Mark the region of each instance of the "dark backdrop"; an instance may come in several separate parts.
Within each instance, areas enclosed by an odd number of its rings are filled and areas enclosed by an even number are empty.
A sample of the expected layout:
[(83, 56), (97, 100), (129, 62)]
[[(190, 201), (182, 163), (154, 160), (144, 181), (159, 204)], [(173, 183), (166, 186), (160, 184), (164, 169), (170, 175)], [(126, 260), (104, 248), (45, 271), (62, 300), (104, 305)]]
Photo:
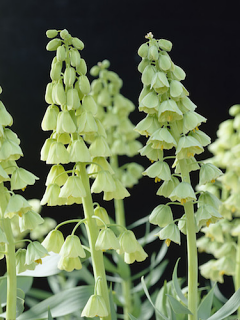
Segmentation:
[[(164, 1), (105, 1), (73, 1), (69, 0), (35, 1), (1, 0), (0, 5), (0, 84), (3, 89), (1, 99), (15, 120), (11, 129), (19, 135), (24, 156), (18, 163), (41, 178), (34, 186), (28, 187), (25, 192), (26, 198), (41, 197), (45, 189), (44, 185), (49, 166), (39, 160), (40, 149), (48, 135), (41, 130), (40, 124), (47, 106), (44, 100), (45, 87), (49, 80), (50, 64), (54, 54), (45, 50), (48, 40), (45, 35), (47, 29), (67, 29), (72, 35), (80, 38), (86, 44), (82, 55), (87, 63), (89, 69), (99, 61), (109, 59), (111, 63), (111, 70), (116, 71), (123, 80), (122, 94), (133, 101), (136, 105), (142, 85), (137, 67), (140, 60), (137, 54), (138, 47), (145, 41), (144, 35), (151, 30), (155, 37), (169, 39), (173, 44), (171, 59), (184, 69), (187, 75), (184, 85), (190, 93), (190, 98), (198, 107), (197, 112), (206, 117), (209, 121), (200, 127), (215, 141), (218, 124), (227, 118), (229, 106), (240, 102), (239, 83), (240, 64), (239, 59), (239, 38), (240, 24), (239, 19), (226, 19), (224, 1), (217, 5), (218, 14), (213, 14), (209, 17), (206, 16), (206, 7), (202, 7), (196, 2), (196, 7), (186, 6), (180, 1), (176, 4)], [(126, 200), (127, 222), (131, 222), (150, 213), (160, 200), (155, 194), (157, 188), (152, 179), (145, 177), (136, 188), (131, 191), (132, 197)], [(43, 208), (42, 215), (51, 217), (61, 220), (64, 214), (78, 215), (78, 208), (75, 206), (63, 208)], [(180, 252), (185, 256), (185, 246), (181, 247), (181, 252), (177, 245), (171, 244), (169, 254), (173, 266)], [(136, 110), (130, 117), (135, 124), (145, 116)], [(138, 156), (135, 160), (146, 167), (148, 161)], [(182, 261), (182, 269), (185, 270), (185, 263)], [(155, 242), (155, 248), (161, 243)], [(206, 151), (206, 157), (211, 155)]]

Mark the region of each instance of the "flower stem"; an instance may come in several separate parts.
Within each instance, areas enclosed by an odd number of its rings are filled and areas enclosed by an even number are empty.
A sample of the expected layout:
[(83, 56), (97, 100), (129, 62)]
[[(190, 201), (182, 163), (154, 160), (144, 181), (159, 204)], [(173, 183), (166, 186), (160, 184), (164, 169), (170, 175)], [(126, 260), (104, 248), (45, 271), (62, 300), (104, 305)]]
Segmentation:
[(85, 164), (80, 162), (80, 175), (83, 184), (86, 191), (86, 197), (83, 197), (83, 205), (85, 217), (88, 220), (85, 222), (88, 236), (90, 249), (91, 253), (92, 263), (95, 281), (95, 283), (100, 276), (101, 280), (99, 286), (99, 294), (104, 298), (109, 314), (104, 320), (111, 320), (109, 297), (104, 264), (103, 257), (103, 252), (99, 250), (95, 250), (95, 244), (98, 236), (99, 230), (96, 223), (95, 219), (91, 217), (94, 215), (92, 196), (90, 189), (89, 178), (87, 173)]
[[(236, 256), (236, 260), (235, 277), (235, 291), (237, 291), (240, 287), (240, 235), (238, 235), (237, 250)], [(240, 307), (239, 307), (237, 312), (238, 316), (239, 319), (240, 317)]]
[[(188, 308), (192, 313), (192, 315), (188, 315), (188, 320), (197, 320), (197, 312), (198, 290), (198, 261), (196, 239), (196, 225), (195, 221), (194, 212), (193, 201), (189, 201), (184, 204), (184, 208), (186, 216), (187, 241), (188, 266)], [(182, 181), (187, 182), (191, 184), (188, 168), (184, 160), (180, 160), (179, 162), (181, 170), (182, 177)]]
[[(124, 299), (123, 314), (124, 312), (124, 320), (128, 320), (129, 318), (129, 313), (131, 313), (132, 298), (131, 293), (131, 281), (130, 277), (126, 279), (122, 279), (121, 283), (122, 287), (122, 292)], [(124, 204), (123, 199), (114, 199), (115, 212), (116, 224), (126, 227), (125, 215)], [(110, 158), (110, 162), (112, 167), (114, 171), (118, 168), (118, 159), (117, 155), (112, 155)], [(129, 265), (127, 265), (128, 270), (128, 274), (131, 275), (131, 273)]]
[(6, 315), (6, 319), (9, 320), (15, 320), (16, 318), (16, 312), (17, 292), (17, 288), (16, 267), (15, 244), (13, 235), (11, 227), (11, 223), (9, 219), (7, 218), (3, 220), (4, 229), (8, 243), (6, 245), (6, 254), (7, 276), (7, 298)]

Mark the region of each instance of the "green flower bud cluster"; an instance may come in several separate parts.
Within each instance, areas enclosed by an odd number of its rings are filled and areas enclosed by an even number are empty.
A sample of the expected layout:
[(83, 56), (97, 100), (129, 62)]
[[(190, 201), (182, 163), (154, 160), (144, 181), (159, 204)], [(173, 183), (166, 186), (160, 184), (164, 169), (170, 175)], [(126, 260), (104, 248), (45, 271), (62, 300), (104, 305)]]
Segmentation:
[(237, 258), (239, 250), (240, 228), (240, 201), (239, 197), (240, 189), (240, 168), (239, 163), (240, 151), (240, 105), (234, 105), (229, 109), (229, 113), (233, 118), (226, 120), (220, 124), (217, 133), (217, 138), (208, 148), (213, 153), (213, 157), (209, 159), (206, 165), (211, 166), (216, 165), (224, 170), (225, 174), (218, 178), (214, 184), (205, 184), (204, 191), (210, 191), (216, 195), (222, 202), (220, 209), (220, 213), (224, 218), (214, 225), (211, 225), (202, 229), (205, 236), (199, 239), (197, 243), (200, 252), (204, 251), (214, 256), (215, 259), (211, 259), (208, 263), (202, 265), (200, 269), (203, 276), (214, 281), (223, 282), (223, 274), (236, 276), (240, 271), (237, 267)]
[[(108, 144), (111, 151), (111, 157), (125, 155), (131, 157), (137, 154), (142, 145), (137, 139), (139, 135), (134, 129), (134, 126), (129, 118), (129, 114), (135, 109), (134, 104), (120, 93), (120, 91), (123, 82), (115, 72), (108, 70), (110, 63), (108, 60), (104, 60), (91, 68), (90, 73), (93, 76), (99, 78), (92, 80), (91, 87), (93, 97), (98, 106), (97, 116), (101, 121), (106, 131)], [(120, 168), (114, 165), (114, 161), (110, 162), (113, 166), (117, 176), (121, 181), (125, 187), (131, 187), (135, 184), (137, 184), (139, 179), (142, 175), (143, 168), (138, 163), (129, 163)]]
[[(194, 216), (196, 221), (196, 232), (203, 226), (207, 224), (215, 222), (222, 217), (218, 212), (218, 207), (203, 201), (205, 195), (200, 195), (198, 200), (191, 184), (189, 173), (195, 171), (199, 171), (199, 176), (200, 184), (205, 184), (218, 178), (222, 173), (218, 168), (210, 164), (200, 164), (196, 161), (195, 156), (202, 153), (204, 149), (210, 142), (210, 138), (198, 128), (206, 119), (195, 111), (196, 106), (189, 98), (189, 93), (181, 82), (186, 76), (182, 68), (174, 64), (169, 55), (172, 45), (170, 41), (164, 39), (156, 40), (150, 32), (146, 37), (148, 41), (141, 45), (138, 51), (139, 55), (142, 59), (137, 69), (142, 73), (141, 80), (144, 85), (139, 97), (139, 110), (145, 112), (147, 116), (136, 125), (135, 130), (148, 138), (146, 145), (140, 150), (140, 154), (147, 157), (153, 163), (142, 174), (155, 179), (155, 182), (163, 181), (156, 194), (168, 198), (172, 201), (177, 201), (183, 206), (189, 202), (193, 203), (198, 202), (198, 210)], [(157, 225), (162, 228), (158, 234), (161, 239), (165, 239), (168, 246), (172, 240), (180, 245), (180, 231), (186, 233), (186, 216), (177, 217), (178, 224), (175, 223), (170, 207), (167, 205), (161, 205), (154, 209), (150, 217), (150, 222)], [(169, 163), (172, 157), (174, 160), (171, 167)], [(207, 211), (205, 205), (209, 206)]]
[[(21, 195), (14, 192), (16, 190), (23, 190), (23, 192), (28, 185), (33, 185), (38, 178), (33, 174), (25, 169), (18, 167), (16, 162), (23, 154), (20, 145), (20, 141), (16, 134), (9, 128), (13, 123), (13, 119), (0, 100), (0, 216), (1, 220), (0, 225), (0, 259), (4, 258), (6, 252), (8, 252), (8, 247), (9, 243), (7, 239), (12, 236), (5, 229), (5, 222), (11, 226), (11, 231), (14, 241), (22, 240), (24, 236), (44, 222), (43, 218), (39, 215), (40, 207), (35, 210), (34, 206)], [(31, 250), (31, 242), (27, 249), (20, 249), (27, 253), (26, 259), (21, 256), (21, 265), (24, 265), (25, 270), (29, 268), (35, 268), (36, 263), (34, 261), (43, 258), (39, 256), (38, 258), (31, 260), (29, 253)], [(19, 254), (17, 251), (16, 258), (18, 259)], [(36, 241), (37, 246), (41, 244)], [(23, 269), (17, 267), (18, 271)]]
[[(129, 194), (125, 188), (121, 185), (116, 176), (111, 175), (113, 172), (106, 159), (112, 154), (108, 144), (106, 131), (98, 116), (98, 106), (91, 91), (91, 86), (86, 75), (87, 71), (86, 63), (79, 53), (84, 47), (82, 41), (77, 38), (72, 37), (67, 30), (58, 31), (54, 30), (47, 30), (47, 37), (53, 38), (60, 34), (60, 38), (55, 38), (50, 41), (47, 46), (47, 50), (56, 51), (56, 55), (52, 62), (50, 75), (52, 82), (47, 85), (45, 99), (49, 105), (42, 121), (42, 130), (52, 131), (50, 138), (46, 140), (41, 151), (41, 160), (53, 165), (48, 175), (46, 183), (47, 189), (40, 204), (48, 204), (49, 206), (62, 205), (70, 205), (74, 203), (81, 204), (82, 198), (87, 195), (79, 175), (80, 170), (79, 166), (80, 162), (86, 164), (93, 163), (95, 164), (90, 166), (89, 172), (95, 179), (91, 191), (94, 193), (99, 193), (103, 191), (105, 200), (110, 200), (116, 197), (123, 198)], [(66, 165), (70, 163), (74, 163), (73, 169), (66, 171), (63, 165)], [(92, 167), (96, 166), (95, 170), (97, 174), (93, 174)], [(70, 171), (71, 175), (67, 175)]]

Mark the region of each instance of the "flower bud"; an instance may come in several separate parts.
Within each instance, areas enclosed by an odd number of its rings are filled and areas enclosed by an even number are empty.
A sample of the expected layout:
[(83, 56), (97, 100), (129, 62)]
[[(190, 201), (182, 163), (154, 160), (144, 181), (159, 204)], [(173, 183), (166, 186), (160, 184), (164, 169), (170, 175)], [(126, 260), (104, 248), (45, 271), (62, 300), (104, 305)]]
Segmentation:
[(59, 62), (54, 63), (51, 68), (50, 75), (51, 79), (54, 81), (58, 81), (61, 77), (62, 66), (62, 62), (57, 61)]
[(82, 101), (82, 105), (85, 110), (91, 112), (94, 116), (97, 113), (98, 107), (94, 99), (91, 95), (87, 95), (86, 97), (85, 95)]
[(154, 76), (156, 72), (156, 68), (155, 67), (151, 65), (147, 65), (142, 74), (141, 81), (142, 79), (143, 84), (147, 86), (151, 84), (152, 79)]
[(62, 41), (59, 39), (53, 39), (49, 41), (46, 47), (47, 50), (49, 51), (53, 51), (57, 50), (57, 48), (61, 45)]
[(46, 36), (49, 38), (53, 38), (57, 36), (58, 35), (58, 31), (54, 29), (51, 29), (46, 31)]
[(61, 38), (65, 40), (69, 39), (71, 36), (67, 30), (65, 29), (63, 29), (60, 33)]
[(75, 48), (79, 50), (83, 50), (84, 48), (84, 43), (79, 39), (75, 37), (73, 37), (72, 40), (72, 44)]
[(46, 237), (43, 241), (42, 243), (42, 247), (43, 245), (49, 253), (51, 251), (55, 253), (59, 253), (64, 242), (64, 238), (62, 234), (59, 230), (52, 230)]
[(145, 58), (149, 55), (148, 54), (149, 47), (147, 43), (145, 43), (141, 45), (138, 50), (138, 55), (143, 58)]
[(160, 39), (158, 42), (159, 47), (163, 50), (167, 51), (171, 51), (172, 47), (172, 43), (169, 41), (164, 39)]
[(82, 74), (79, 78), (78, 85), (79, 83), (79, 88), (84, 95), (88, 95), (90, 92), (90, 84), (88, 79), (87, 76), (83, 75)]
[(44, 116), (41, 124), (42, 130), (47, 131), (51, 130), (55, 130), (56, 129), (57, 121), (57, 117), (59, 112), (59, 108), (58, 107), (54, 105), (50, 105), (47, 109)]
[(100, 70), (99, 66), (93, 66), (90, 70), (90, 74), (95, 77), (98, 76)]
[(160, 68), (161, 69), (164, 71), (168, 71), (171, 67), (172, 63), (170, 57), (168, 55), (162, 54), (161, 54), (158, 61), (158, 65)]
[(149, 60), (153, 60), (157, 61), (159, 56), (158, 52), (158, 48), (154, 45), (150, 45), (148, 52), (148, 58)]
[(104, 207), (97, 206), (94, 210), (94, 215), (100, 218), (102, 221), (101, 221), (98, 219), (96, 219), (96, 224), (97, 222), (98, 227), (103, 226), (103, 222), (106, 224), (110, 224), (110, 220), (108, 215), (106, 209), (102, 208)]
[(75, 69), (71, 67), (67, 67), (64, 72), (64, 84), (68, 87), (72, 87), (74, 83), (76, 78), (76, 74)]
[[(76, 65), (76, 69), (77, 73), (80, 75), (85, 75), (87, 72), (87, 67), (86, 63), (84, 59), (80, 59), (79, 63)], [(76, 62), (74, 63), (76, 64)]]
[(143, 73), (144, 69), (149, 65), (152, 63), (147, 59), (145, 58), (143, 59), (142, 60), (139, 64), (138, 67), (138, 71), (141, 73)]
[(57, 49), (57, 53), (56, 54), (57, 60), (62, 62), (63, 61), (66, 59), (66, 50), (64, 45), (61, 45), (63, 46), (59, 46)]
[(45, 101), (49, 104), (53, 104), (52, 93), (53, 85), (52, 81), (51, 83), (48, 83), (46, 88), (45, 97)]
[(66, 105), (66, 94), (64, 90), (64, 88), (62, 82), (57, 82), (59, 83), (54, 84), (52, 90), (52, 98), (54, 102), (55, 103), (61, 105)]
[(13, 124), (13, 120), (12, 117), (6, 109), (3, 103), (0, 100), (0, 124), (3, 126), (11, 126)]
[(175, 64), (173, 71), (172, 70), (174, 77), (177, 79), (175, 80), (181, 81), (185, 79), (186, 75), (186, 74), (182, 68), (176, 65)]
[(71, 48), (70, 51), (70, 61), (72, 66), (74, 67), (78, 67), (80, 65), (81, 61), (81, 57), (79, 51), (77, 49)]

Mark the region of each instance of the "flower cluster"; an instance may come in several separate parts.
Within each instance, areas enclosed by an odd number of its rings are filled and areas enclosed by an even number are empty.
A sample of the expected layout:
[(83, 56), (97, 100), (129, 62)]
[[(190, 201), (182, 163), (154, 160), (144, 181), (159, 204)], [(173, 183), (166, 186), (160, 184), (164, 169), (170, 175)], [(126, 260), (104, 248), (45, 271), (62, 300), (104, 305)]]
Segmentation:
[(129, 115), (135, 108), (134, 104), (120, 93), (120, 90), (122, 86), (122, 81), (116, 73), (108, 70), (110, 63), (107, 59), (103, 61), (90, 69), (90, 74), (98, 78), (92, 81), (91, 88), (93, 96), (98, 106), (98, 111), (97, 115), (104, 127), (107, 135), (107, 139), (111, 152), (110, 162), (117, 176), (121, 181), (125, 187), (131, 187), (136, 184), (137, 184), (139, 179), (142, 175), (143, 167), (134, 162), (128, 163), (121, 167), (119, 167), (115, 160), (118, 156), (125, 155), (132, 158), (134, 155), (138, 154), (138, 150), (142, 147), (141, 143), (137, 139), (139, 135), (134, 129), (134, 126), (130, 120)]
[[(240, 167), (239, 163), (240, 149), (240, 141), (239, 137), (240, 123), (240, 105), (235, 105), (230, 108), (229, 113), (233, 118), (225, 121), (221, 123), (217, 132), (217, 140), (209, 146), (209, 150), (213, 153), (213, 157), (209, 159), (207, 165), (216, 165), (224, 170), (225, 174), (217, 179), (216, 183), (206, 185), (205, 190), (210, 191), (216, 195), (222, 202), (220, 209), (220, 213), (224, 218), (215, 224), (202, 229), (205, 236), (199, 239), (197, 243), (200, 252), (203, 251), (213, 255), (215, 259), (212, 259), (200, 267), (201, 273), (205, 278), (209, 278), (214, 281), (223, 282), (223, 275), (237, 276), (239, 272), (237, 258), (240, 251), (239, 247), (240, 231), (240, 223), (239, 219), (240, 213), (240, 203), (239, 199), (240, 187)], [(236, 291), (239, 285), (235, 282)]]
[[(0, 100), (0, 215), (1, 219), (0, 230), (0, 258), (2, 259), (8, 251), (8, 247), (9, 243), (8, 239), (14, 231), (16, 231), (12, 237), (22, 239), (22, 235), (28, 233), (44, 222), (43, 219), (37, 211), (35, 211), (31, 203), (26, 200), (22, 195), (15, 193), (15, 190), (24, 190), (29, 185), (33, 185), (38, 178), (33, 174), (27, 170), (18, 166), (16, 161), (23, 155), (20, 145), (20, 141), (16, 134), (9, 128), (13, 123), (13, 119)], [(35, 241), (29, 244), (27, 249), (19, 249), (16, 254), (17, 264), (17, 271), (21, 272), (27, 269), (34, 269), (37, 263), (41, 263), (41, 260), (48, 252), (41, 246), (39, 242)], [(21, 254), (21, 260), (18, 259)], [(18, 267), (20, 263), (22, 267)], [(8, 227), (10, 222), (10, 229)]]
[[(156, 194), (176, 202), (183, 206), (197, 202), (198, 209), (194, 217), (196, 224), (196, 232), (203, 226), (216, 222), (221, 216), (218, 212), (218, 208), (212, 200), (214, 195), (202, 193), (198, 199), (191, 184), (189, 173), (193, 171), (199, 170), (199, 178), (201, 185), (213, 181), (223, 173), (213, 165), (196, 162), (195, 155), (203, 153), (204, 147), (210, 143), (210, 138), (198, 128), (206, 119), (195, 111), (196, 106), (189, 98), (189, 93), (181, 82), (186, 76), (184, 70), (173, 63), (169, 55), (172, 48), (172, 43), (164, 39), (156, 40), (150, 32), (146, 37), (148, 41), (140, 46), (138, 53), (142, 59), (137, 69), (142, 73), (141, 79), (143, 84), (143, 88), (139, 97), (139, 110), (146, 113), (146, 117), (137, 124), (135, 130), (148, 138), (146, 145), (140, 151), (141, 155), (145, 156), (153, 163), (142, 174), (155, 179), (155, 182), (162, 182)], [(181, 216), (174, 220), (170, 206), (166, 205), (157, 206), (150, 215), (150, 222), (160, 227), (159, 237), (166, 240), (168, 246), (172, 240), (180, 245), (180, 231), (186, 234), (186, 215)], [(174, 159), (172, 164), (173, 172), (169, 164), (170, 159)], [(172, 148), (176, 151), (171, 153)]]

